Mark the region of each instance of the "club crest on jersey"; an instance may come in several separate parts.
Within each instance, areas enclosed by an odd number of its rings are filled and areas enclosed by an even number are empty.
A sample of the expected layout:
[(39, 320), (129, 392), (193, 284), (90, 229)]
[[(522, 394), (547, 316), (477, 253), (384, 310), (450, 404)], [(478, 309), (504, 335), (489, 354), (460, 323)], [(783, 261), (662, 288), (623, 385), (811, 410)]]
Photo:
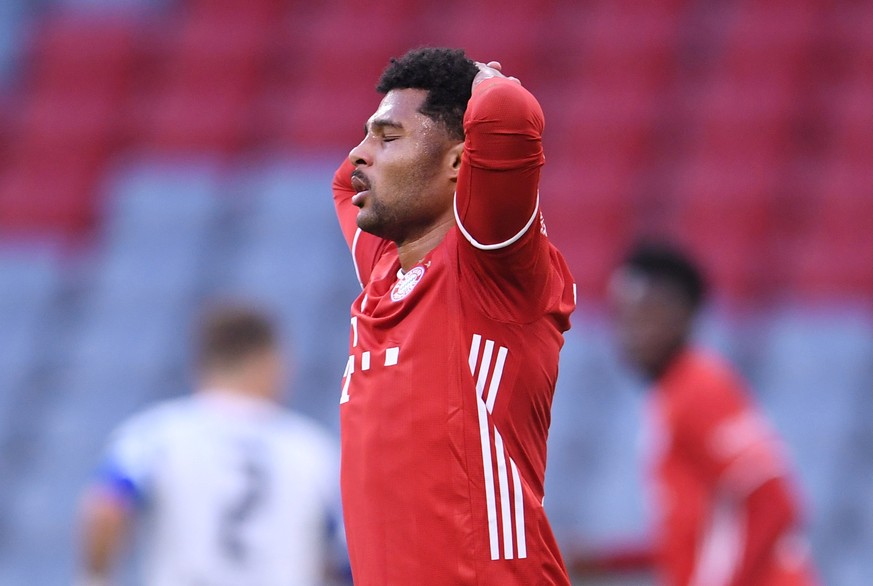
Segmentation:
[(399, 302), (410, 294), (423, 277), (425, 273), (425, 267), (420, 265), (414, 267), (408, 272), (401, 277), (392, 289), (390, 295), (393, 302)]

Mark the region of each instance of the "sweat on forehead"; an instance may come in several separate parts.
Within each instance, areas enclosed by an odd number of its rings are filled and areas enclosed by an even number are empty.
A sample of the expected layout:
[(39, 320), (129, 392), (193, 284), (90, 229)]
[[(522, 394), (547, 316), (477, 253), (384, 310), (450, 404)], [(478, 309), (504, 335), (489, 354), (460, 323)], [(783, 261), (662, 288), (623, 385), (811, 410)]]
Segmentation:
[(391, 92), (384, 97), (376, 110), (365, 123), (365, 130), (375, 131), (387, 128), (402, 128), (414, 124), (420, 124), (431, 119), (421, 111), (421, 107), (424, 102), (426, 92), (419, 90), (397, 90)]

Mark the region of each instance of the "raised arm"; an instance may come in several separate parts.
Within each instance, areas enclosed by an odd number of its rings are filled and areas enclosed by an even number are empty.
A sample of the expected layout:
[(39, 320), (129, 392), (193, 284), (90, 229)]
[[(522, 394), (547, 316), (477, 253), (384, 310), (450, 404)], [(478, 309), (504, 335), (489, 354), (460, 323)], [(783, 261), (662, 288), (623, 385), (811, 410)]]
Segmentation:
[(352, 248), (358, 228), (356, 221), (358, 210), (351, 202), (352, 198), (356, 193), (351, 182), (351, 175), (355, 166), (346, 158), (335, 173), (332, 186), (334, 203), (342, 232), (348, 246)]
[(472, 95), (464, 118), (464, 128), (466, 136), (463, 160), (459, 174), (455, 206), (458, 225), (465, 237), (475, 247), (486, 251), (508, 247), (527, 233), (538, 217), (538, 186), (540, 170), (544, 162), (541, 138), (544, 124), (543, 113), (536, 99), (513, 78), (504, 77), (500, 72), (498, 63), (491, 62), (488, 66), (480, 65), (480, 73), (475, 80)]
[(351, 174), (356, 167), (346, 158), (335, 173), (333, 183), (333, 197), (337, 215), (343, 235), (351, 252), (357, 278), (362, 287), (366, 284), (369, 279), (370, 273), (376, 261), (389, 243), (371, 234), (363, 232), (357, 225), (358, 208), (352, 204), (352, 198), (356, 192), (351, 183)]

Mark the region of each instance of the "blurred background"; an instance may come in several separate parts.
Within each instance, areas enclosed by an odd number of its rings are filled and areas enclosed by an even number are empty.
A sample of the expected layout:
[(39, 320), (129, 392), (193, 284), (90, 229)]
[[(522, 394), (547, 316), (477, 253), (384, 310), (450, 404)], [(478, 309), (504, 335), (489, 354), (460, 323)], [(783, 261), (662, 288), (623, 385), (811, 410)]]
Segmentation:
[(257, 300), (274, 310), (289, 333), (296, 374), (288, 402), (334, 429), (348, 337), (348, 306), (359, 288), (331, 209), (330, 178), (379, 101), (373, 85), (388, 59), (418, 45), (459, 46), (477, 60), (498, 59), (540, 99), (546, 115), (546, 155), (541, 190), (550, 235), (564, 252), (579, 284), (580, 306), (567, 340), (555, 405), (546, 503), (561, 542), (597, 542), (645, 535), (649, 517), (642, 495), (637, 432), (644, 390), (617, 358), (603, 301), (608, 275), (628, 245), (642, 235), (665, 235), (688, 245), (710, 275), (717, 296), (700, 327), (701, 341), (726, 353), (750, 380), (760, 402), (790, 446), (805, 494), (815, 556), (828, 585), (873, 585), (873, 2), (858, 0), (541, 0), (537, 2), (274, 0), (0, 0), (0, 585), (68, 584), (75, 557), (74, 506), (111, 428), (141, 405), (189, 391), (190, 323), (206, 298), (234, 295)]

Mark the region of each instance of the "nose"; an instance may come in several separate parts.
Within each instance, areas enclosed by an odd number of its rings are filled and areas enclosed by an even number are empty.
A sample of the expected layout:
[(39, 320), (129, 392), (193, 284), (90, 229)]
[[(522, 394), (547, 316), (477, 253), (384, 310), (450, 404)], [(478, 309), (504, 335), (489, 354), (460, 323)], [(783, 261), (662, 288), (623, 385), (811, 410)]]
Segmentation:
[(349, 152), (349, 159), (352, 164), (356, 166), (368, 166), (372, 164), (372, 158), (367, 147), (367, 138), (366, 138)]

